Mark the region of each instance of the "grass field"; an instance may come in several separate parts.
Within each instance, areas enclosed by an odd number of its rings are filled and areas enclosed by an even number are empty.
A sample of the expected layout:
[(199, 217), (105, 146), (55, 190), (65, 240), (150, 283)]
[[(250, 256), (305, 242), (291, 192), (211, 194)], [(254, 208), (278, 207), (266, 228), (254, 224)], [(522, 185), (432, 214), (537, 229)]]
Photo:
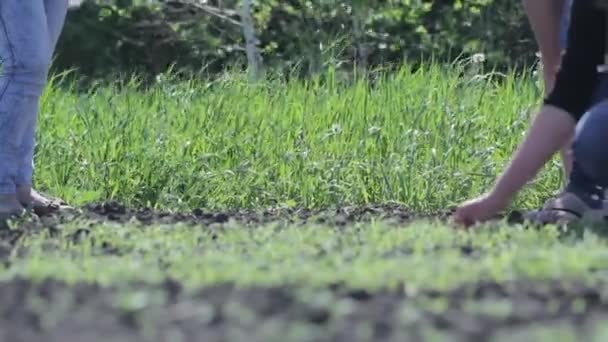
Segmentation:
[[(448, 208), (487, 189), (521, 138), (542, 95), (530, 73), (481, 77), (471, 68), (429, 66), (416, 72), (379, 73), (367, 81), (344, 81), (334, 72), (308, 81), (268, 81), (252, 84), (236, 73), (212, 82), (163, 79), (144, 91), (131, 84), (102, 85), (82, 92), (63, 83), (50, 87), (43, 100), (36, 174), (37, 185), (78, 205), (79, 212), (58, 214), (19, 222), (0, 234), (0, 341), (513, 341), (605, 341), (608, 330), (602, 322), (608, 317), (608, 244), (601, 229), (533, 227), (496, 222), (472, 231), (454, 230), (445, 220)], [(533, 208), (558, 190), (562, 180), (556, 158), (517, 200), (513, 207)]]
[[(128, 205), (186, 210), (203, 207), (208, 209), (290, 206), (317, 207), (397, 201), (416, 211), (436, 211), (485, 190), (501, 169), (520, 140), (541, 98), (529, 72), (520, 77), (497, 75), (491, 78), (458, 75), (460, 69), (432, 66), (412, 74), (405, 69), (401, 72), (375, 76), (375, 81), (341, 82), (338, 75), (331, 73), (307, 82), (270, 81), (250, 86), (239, 74), (208, 83), (199, 81), (177, 83), (166, 80), (146, 91), (136, 91), (132, 85), (93, 88), (84, 94), (52, 88), (45, 96), (40, 127), (37, 179), (40, 185), (73, 202), (116, 199)], [(519, 206), (536, 206), (555, 190), (560, 174), (557, 162), (519, 202)]]

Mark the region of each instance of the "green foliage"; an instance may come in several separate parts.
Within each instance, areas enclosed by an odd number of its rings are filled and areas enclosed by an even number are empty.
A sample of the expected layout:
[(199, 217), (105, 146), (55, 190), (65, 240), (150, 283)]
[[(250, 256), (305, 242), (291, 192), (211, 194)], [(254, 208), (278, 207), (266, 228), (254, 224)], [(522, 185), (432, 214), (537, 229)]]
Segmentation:
[[(84, 94), (51, 85), (42, 102), (36, 177), (39, 184), (71, 202), (114, 199), (129, 205), (179, 209), (208, 208), (212, 209), (269, 207), (295, 204), (311, 208), (339, 205), (398, 201), (415, 210), (435, 211), (485, 191), (505, 165), (529, 123), (529, 112), (542, 95), (530, 77), (486, 75), (477, 63), (450, 68), (432, 64), (411, 72), (409, 65), (393, 73), (380, 72), (354, 81), (335, 71), (305, 80), (270, 80), (250, 85), (243, 74), (227, 74), (223, 78), (209, 82), (196, 79), (178, 82), (164, 75), (153, 85), (140, 90), (136, 82), (94, 87)], [(521, 199), (527, 207), (537, 205), (560, 186), (560, 168), (556, 162)]]
[(84, 76), (101, 77), (107, 76), (109, 72), (129, 75), (135, 72), (146, 75), (156, 75), (167, 70), (172, 65), (198, 70), (208, 63), (213, 70), (218, 70), (227, 61), (240, 58), (240, 42), (234, 38), (240, 39), (240, 30), (232, 25), (227, 25), (220, 19), (211, 17), (201, 20), (195, 9), (178, 7), (169, 10), (160, 4), (150, 5), (137, 5), (129, 1), (102, 1), (85, 1), (79, 8), (70, 10), (62, 36), (58, 45), (58, 54), (55, 65), (59, 69), (78, 68), (79, 74)]
[[(56, 340), (80, 341), (99, 340), (88, 336), (104, 336), (103, 341), (270, 341), (293, 342), (333, 341), (533, 341), (544, 342), (605, 341), (608, 334), (605, 324), (608, 286), (606, 249), (608, 241), (592, 232), (578, 239), (565, 238), (553, 227), (542, 228), (485, 226), (468, 232), (429, 222), (418, 222), (402, 227), (376, 222), (342, 226), (278, 223), (253, 227), (230, 223), (220, 226), (159, 225), (141, 226), (134, 222), (104, 224), (81, 221), (54, 225), (48, 229), (12, 231), (22, 233), (8, 254), (4, 245), (0, 274), (8, 319), (2, 321), (8, 331), (19, 321), (19, 329), (28, 324), (34, 327), (24, 331), (33, 336), (60, 336)], [(76, 334), (85, 338), (69, 339)]]
[(38, 280), (52, 278), (76, 282), (83, 281), (109, 286), (139, 282), (159, 283), (166, 279), (178, 279), (191, 289), (227, 283), (243, 286), (292, 286), (297, 289), (322, 289), (334, 284), (343, 284), (351, 288), (366, 289), (371, 292), (397, 288), (404, 283), (411, 294), (426, 290), (447, 290), (478, 283), (493, 282), (501, 284), (552, 279), (587, 281), (606, 279), (606, 275), (593, 271), (605, 269), (607, 240), (590, 232), (582, 239), (566, 239), (553, 227), (542, 229), (484, 227), (471, 232), (453, 229), (438, 223), (416, 222), (405, 228), (379, 223), (358, 223), (351, 227), (334, 227), (322, 225), (293, 225), (273, 224), (254, 228), (231, 224), (220, 227), (202, 227), (198, 229), (185, 225), (157, 225), (141, 229), (135, 224), (104, 224), (90, 225), (89, 233), (79, 241), (74, 241), (74, 233), (82, 229), (80, 224), (63, 224), (57, 235), (43, 233), (23, 238), (5, 269), (0, 266), (0, 277), (24, 277)]
[[(266, 67), (292, 71), (296, 64), (303, 74), (322, 72), (330, 65), (340, 65), (348, 70), (355, 64), (369, 67), (419, 62), (421, 57), (450, 61), (461, 55), (485, 53), (488, 63), (501, 67), (528, 64), (534, 60), (535, 45), (520, 3), (506, 0), (470, 0), (448, 1), (408, 0), (375, 1), (301, 0), (258, 0), (255, 4), (256, 31)], [(240, 3), (234, 0), (218, 0), (197, 4), (183, 0), (158, 2), (110, 1), (88, 0), (82, 7), (71, 11), (59, 47), (57, 66), (61, 69), (77, 67), (85, 74), (93, 76), (105, 76), (109, 71), (120, 72), (140, 71), (145, 74), (155, 75), (174, 65), (181, 70), (198, 70), (202, 68), (214, 73), (224, 70), (227, 66), (242, 66), (246, 64), (242, 32), (239, 22)]]

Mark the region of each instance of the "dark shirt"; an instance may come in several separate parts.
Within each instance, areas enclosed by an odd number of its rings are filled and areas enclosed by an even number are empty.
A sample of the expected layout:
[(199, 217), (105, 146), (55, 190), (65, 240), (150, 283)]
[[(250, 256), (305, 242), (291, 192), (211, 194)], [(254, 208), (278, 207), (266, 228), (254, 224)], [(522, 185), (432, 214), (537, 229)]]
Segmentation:
[(568, 112), (578, 121), (591, 105), (592, 98), (599, 83), (597, 67), (604, 63), (604, 57), (606, 29), (606, 12), (595, 5), (595, 0), (574, 0), (572, 8), (570, 25), (568, 33), (568, 45), (562, 60), (561, 67), (556, 76), (556, 80), (553, 91), (545, 98), (544, 104), (555, 106)]

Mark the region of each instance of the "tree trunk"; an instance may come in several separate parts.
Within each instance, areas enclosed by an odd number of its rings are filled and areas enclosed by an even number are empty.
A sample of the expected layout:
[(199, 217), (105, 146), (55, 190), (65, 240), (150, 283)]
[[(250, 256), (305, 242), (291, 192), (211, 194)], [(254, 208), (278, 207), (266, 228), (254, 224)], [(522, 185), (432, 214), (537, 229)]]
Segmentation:
[(253, 21), (251, 14), (251, 8), (252, 0), (243, 0), (242, 11), (242, 23), (246, 46), (246, 51), (250, 76), (255, 80), (259, 79), (261, 66), (261, 57), (257, 48), (257, 39), (255, 35), (255, 31)]

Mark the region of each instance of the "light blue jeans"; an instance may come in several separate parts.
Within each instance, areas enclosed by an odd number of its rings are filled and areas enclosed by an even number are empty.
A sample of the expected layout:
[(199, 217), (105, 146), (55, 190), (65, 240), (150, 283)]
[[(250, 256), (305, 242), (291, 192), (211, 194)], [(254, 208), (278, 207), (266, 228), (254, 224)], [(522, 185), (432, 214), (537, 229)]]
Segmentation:
[(36, 126), (39, 108), (39, 99), (46, 85), (49, 67), (57, 41), (62, 30), (68, 6), (68, 0), (0, 0), (0, 59), (2, 63), (0, 74), (0, 194), (14, 194), (18, 185), (31, 185), (34, 166), (33, 160)]

